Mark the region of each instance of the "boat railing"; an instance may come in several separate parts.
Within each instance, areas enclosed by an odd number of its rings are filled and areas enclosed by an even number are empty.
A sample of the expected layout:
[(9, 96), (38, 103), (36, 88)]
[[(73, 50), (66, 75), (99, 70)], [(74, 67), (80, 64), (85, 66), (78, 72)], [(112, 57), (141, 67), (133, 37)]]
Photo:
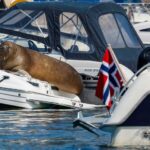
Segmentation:
[(116, 90), (114, 95), (112, 99), (113, 103), (113, 104), (109, 112), (110, 114), (111, 115), (114, 110), (119, 103), (120, 100), (122, 96), (126, 91), (131, 84), (136, 80), (139, 74), (145, 70), (145, 69), (150, 68), (150, 63), (147, 64), (137, 71), (125, 84), (122, 90), (120, 91), (122, 92), (120, 92)]
[(150, 67), (150, 63), (147, 64), (137, 71), (129, 80), (124, 86), (120, 93), (119, 94), (117, 98), (118, 102), (120, 100), (122, 96), (130, 85), (130, 83), (131, 85), (133, 81), (134, 82), (139, 74), (145, 70)]

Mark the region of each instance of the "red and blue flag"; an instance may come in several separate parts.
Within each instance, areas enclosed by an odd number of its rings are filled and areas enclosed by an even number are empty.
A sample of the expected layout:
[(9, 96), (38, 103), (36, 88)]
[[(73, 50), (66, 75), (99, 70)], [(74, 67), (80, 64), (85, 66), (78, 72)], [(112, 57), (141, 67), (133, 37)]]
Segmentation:
[(121, 90), (123, 84), (122, 79), (122, 78), (119, 71), (117, 66), (108, 48), (105, 51), (105, 53), (102, 61), (102, 65), (101, 65), (99, 73), (99, 77), (96, 90), (96, 96), (100, 98), (107, 107), (109, 109), (111, 108), (112, 104), (112, 96), (114, 96), (115, 91), (116, 87), (118, 90)]

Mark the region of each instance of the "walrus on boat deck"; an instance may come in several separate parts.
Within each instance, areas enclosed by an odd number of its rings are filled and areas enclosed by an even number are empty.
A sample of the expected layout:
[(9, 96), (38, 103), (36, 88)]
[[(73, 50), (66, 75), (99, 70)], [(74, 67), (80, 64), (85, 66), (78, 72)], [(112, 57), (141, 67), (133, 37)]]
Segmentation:
[(1, 64), (0, 68), (4, 70), (8, 70), (13, 71), (23, 70), (29, 73), (32, 77), (45, 81), (52, 84), (61, 90), (67, 92), (76, 94), (80, 94), (82, 90), (83, 86), (82, 83), (80, 76), (76, 70), (68, 64), (66, 63), (51, 57), (29, 49), (8, 41), (6, 41), (0, 45), (0, 60)]

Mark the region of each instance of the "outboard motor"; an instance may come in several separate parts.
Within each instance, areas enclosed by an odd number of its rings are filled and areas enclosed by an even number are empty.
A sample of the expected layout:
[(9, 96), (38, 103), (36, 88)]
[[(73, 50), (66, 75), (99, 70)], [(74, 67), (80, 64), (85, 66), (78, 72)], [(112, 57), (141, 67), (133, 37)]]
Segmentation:
[(141, 53), (140, 55), (139, 55), (137, 68), (138, 70), (142, 67), (148, 63), (150, 63), (150, 47), (146, 47)]

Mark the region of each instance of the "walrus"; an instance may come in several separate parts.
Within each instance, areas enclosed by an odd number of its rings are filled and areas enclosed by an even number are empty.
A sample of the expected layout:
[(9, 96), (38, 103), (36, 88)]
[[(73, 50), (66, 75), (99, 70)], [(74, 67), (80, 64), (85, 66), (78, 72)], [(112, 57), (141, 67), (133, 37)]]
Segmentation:
[(82, 90), (83, 86), (81, 78), (78, 72), (72, 67), (68, 64), (52, 57), (47, 56), (43, 54), (27, 48), (21, 46), (9, 41), (7, 41), (0, 44), (0, 69), (14, 71), (23, 70), (27, 72), (33, 77), (41, 80), (46, 81), (57, 87), (59, 89), (63, 91), (72, 93), (76, 94), (80, 94)]

